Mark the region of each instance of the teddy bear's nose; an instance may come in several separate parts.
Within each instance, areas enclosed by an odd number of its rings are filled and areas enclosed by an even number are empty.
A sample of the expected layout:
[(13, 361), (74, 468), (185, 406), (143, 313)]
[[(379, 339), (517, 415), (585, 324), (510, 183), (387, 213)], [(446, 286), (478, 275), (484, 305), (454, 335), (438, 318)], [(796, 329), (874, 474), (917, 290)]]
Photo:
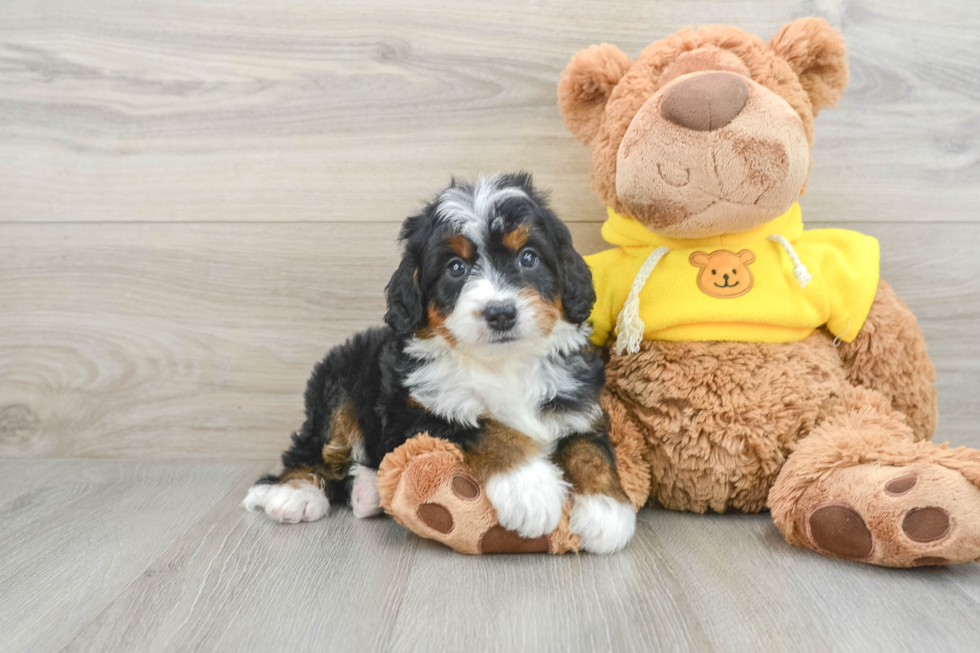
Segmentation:
[(728, 125), (743, 109), (749, 98), (749, 89), (743, 78), (738, 74), (722, 71), (695, 74), (688, 79), (679, 81), (666, 91), (660, 105), (661, 115), (672, 123), (695, 131), (712, 131)]

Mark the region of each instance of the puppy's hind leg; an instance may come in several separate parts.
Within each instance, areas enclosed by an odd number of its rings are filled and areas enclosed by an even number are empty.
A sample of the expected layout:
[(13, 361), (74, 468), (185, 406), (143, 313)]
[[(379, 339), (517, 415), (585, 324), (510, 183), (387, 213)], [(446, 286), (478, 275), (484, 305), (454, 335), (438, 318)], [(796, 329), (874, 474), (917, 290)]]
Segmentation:
[(264, 477), (251, 487), (242, 505), (251, 512), (262, 508), (269, 517), (281, 523), (297, 523), (303, 521), (315, 521), (327, 514), (330, 504), (321, 485), (321, 480), (314, 473), (306, 473), (299, 470), (288, 470), (283, 477), (269, 476)]
[(258, 480), (250, 489), (242, 504), (248, 511), (264, 510), (268, 516), (280, 523), (298, 523), (304, 521), (314, 521), (326, 515), (330, 505), (324, 490), (323, 481), (317, 474), (305, 470), (293, 469), (284, 471), (282, 476), (267, 475)]
[(250, 511), (263, 509), (270, 518), (282, 523), (295, 523), (320, 519), (327, 514), (331, 501), (343, 503), (349, 499), (348, 475), (353, 451), (360, 444), (360, 432), (350, 404), (342, 404), (329, 416), (329, 426), (321, 436), (309, 419), (301, 431), (293, 435), (292, 445), (283, 455), (284, 472), (280, 476), (267, 475), (254, 484), (243, 502), (243, 506)]

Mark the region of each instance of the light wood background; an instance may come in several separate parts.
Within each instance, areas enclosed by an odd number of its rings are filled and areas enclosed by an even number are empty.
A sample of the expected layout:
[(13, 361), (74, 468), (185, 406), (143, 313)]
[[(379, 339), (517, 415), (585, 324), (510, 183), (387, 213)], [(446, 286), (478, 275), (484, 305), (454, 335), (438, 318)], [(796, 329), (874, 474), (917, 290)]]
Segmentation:
[(0, 457), (0, 618), (0, 650), (375, 649), (379, 650), (637, 648), (848, 650), (895, 647), (975, 650), (980, 637), (980, 570), (896, 572), (834, 562), (788, 547), (765, 516), (692, 516), (644, 511), (629, 552), (613, 558), (462, 558), (415, 538), (388, 520), (354, 523), (348, 512), (303, 528), (275, 528), (235, 506), (252, 478), (271, 465), (302, 417), (302, 391), (311, 366), (331, 346), (382, 318), (384, 286), (398, 259), (394, 240), (400, 221), (456, 176), (526, 168), (548, 189), (583, 253), (603, 248), (597, 231), (604, 212), (590, 189), (588, 151), (567, 133), (555, 105), (555, 85), (573, 52), (604, 40), (633, 56), (655, 39), (694, 23), (730, 23), (766, 37), (797, 16), (819, 14), (841, 27), (849, 43), (852, 81), (840, 107), (817, 118), (816, 164), (802, 205), (807, 224), (856, 228), (881, 239), (884, 275), (918, 315), (938, 369), (941, 417), (937, 439), (980, 447), (980, 217), (980, 5), (975, 0), (653, 1), (648, 2), (311, 0), (6, 0), (0, 8)]

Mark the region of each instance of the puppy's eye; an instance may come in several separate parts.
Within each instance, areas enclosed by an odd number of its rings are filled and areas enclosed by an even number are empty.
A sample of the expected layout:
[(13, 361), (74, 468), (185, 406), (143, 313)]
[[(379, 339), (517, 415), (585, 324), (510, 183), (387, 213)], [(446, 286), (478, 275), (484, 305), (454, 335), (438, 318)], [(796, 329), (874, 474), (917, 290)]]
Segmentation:
[(457, 258), (453, 258), (447, 265), (447, 273), (449, 277), (456, 279), (460, 278), (467, 274), (468, 270), (467, 264), (461, 259)]
[(532, 268), (536, 266), (538, 262), (538, 255), (532, 249), (525, 249), (519, 254), (518, 261), (521, 268)]

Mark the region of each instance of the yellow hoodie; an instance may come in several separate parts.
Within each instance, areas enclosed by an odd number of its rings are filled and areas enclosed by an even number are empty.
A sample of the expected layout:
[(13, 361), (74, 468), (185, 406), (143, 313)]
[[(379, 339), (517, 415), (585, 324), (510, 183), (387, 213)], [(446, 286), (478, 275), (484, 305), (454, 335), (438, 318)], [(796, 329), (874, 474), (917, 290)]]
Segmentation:
[(602, 347), (619, 333), (618, 350), (637, 351), (641, 339), (763, 342), (784, 343), (803, 339), (823, 325), (844, 342), (851, 342), (862, 328), (876, 293), (879, 276), (879, 249), (877, 239), (850, 230), (824, 229), (804, 231), (799, 205), (795, 203), (788, 212), (751, 231), (699, 239), (672, 239), (652, 233), (635, 220), (610, 211), (601, 233), (606, 242), (619, 247), (585, 257), (592, 271), (597, 297), (591, 317), (594, 327), (593, 341)]

